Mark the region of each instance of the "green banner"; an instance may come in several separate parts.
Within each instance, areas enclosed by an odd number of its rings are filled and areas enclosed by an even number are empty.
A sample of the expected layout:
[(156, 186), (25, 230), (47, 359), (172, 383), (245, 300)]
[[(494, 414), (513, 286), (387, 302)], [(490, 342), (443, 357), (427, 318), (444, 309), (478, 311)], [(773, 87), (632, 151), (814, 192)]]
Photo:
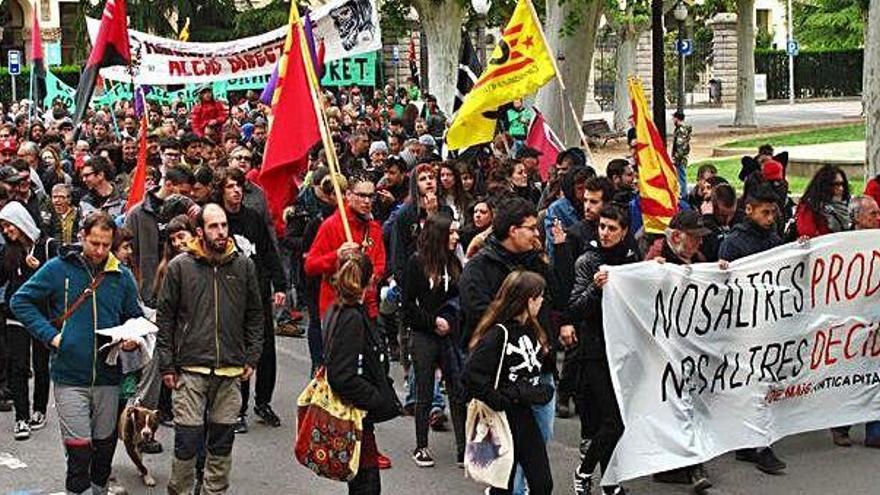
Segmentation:
[(377, 52), (371, 52), (366, 54), (332, 61), (325, 64), (324, 74), (321, 83), (324, 86), (348, 86), (352, 85), (367, 86), (375, 86), (376, 80), (376, 68)]
[(43, 103), (45, 108), (51, 108), (52, 104), (55, 99), (60, 99), (71, 113), (75, 110), (75, 94), (76, 90), (68, 85), (58, 78), (50, 71), (46, 75), (46, 83), (47, 89), (46, 96)]

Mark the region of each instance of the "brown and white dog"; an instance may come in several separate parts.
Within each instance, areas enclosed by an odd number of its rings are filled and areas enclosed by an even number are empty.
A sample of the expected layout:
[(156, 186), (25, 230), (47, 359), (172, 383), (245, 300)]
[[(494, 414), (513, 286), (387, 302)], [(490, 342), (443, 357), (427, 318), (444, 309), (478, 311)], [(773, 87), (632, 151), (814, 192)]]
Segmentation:
[(154, 439), (159, 423), (157, 411), (142, 407), (129, 405), (125, 407), (119, 419), (118, 428), (118, 435), (125, 445), (125, 449), (139, 471), (142, 481), (146, 486), (151, 487), (156, 486), (156, 481), (149, 473), (142, 460), (142, 447), (145, 442)]

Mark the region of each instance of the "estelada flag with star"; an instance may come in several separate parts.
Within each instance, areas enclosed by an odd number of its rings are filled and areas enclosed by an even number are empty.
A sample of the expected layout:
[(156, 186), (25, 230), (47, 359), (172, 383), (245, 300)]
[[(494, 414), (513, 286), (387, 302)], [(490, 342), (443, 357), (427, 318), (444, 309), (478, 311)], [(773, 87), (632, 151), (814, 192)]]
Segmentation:
[(492, 141), (496, 124), (493, 116), (486, 116), (483, 112), (494, 112), (501, 105), (534, 93), (555, 76), (556, 72), (554, 61), (548, 47), (539, 21), (530, 0), (519, 0), (510, 20), (502, 33), (502, 38), (495, 47), (482, 74), (465, 98), (448, 131), (446, 140), (449, 148), (455, 150)]
[(635, 156), (638, 168), (640, 202), (645, 233), (663, 233), (678, 209), (679, 187), (676, 171), (667, 151), (665, 143), (656, 127), (648, 110), (648, 106), (641, 80), (631, 76), (628, 81), (628, 88), (636, 133)]

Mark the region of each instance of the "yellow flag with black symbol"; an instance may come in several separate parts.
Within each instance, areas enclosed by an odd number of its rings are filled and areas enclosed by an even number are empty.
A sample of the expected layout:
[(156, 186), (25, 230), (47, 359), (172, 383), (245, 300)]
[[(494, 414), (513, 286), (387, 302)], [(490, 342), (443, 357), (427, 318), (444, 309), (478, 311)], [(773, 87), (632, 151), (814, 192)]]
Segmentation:
[(484, 71), (466, 96), (447, 133), (446, 141), (449, 149), (455, 150), (492, 141), (495, 132), (496, 118), (494, 114), (499, 106), (534, 93), (556, 75), (555, 66), (539, 21), (530, 0), (519, 0), (510, 20), (502, 33), (502, 38), (495, 47)]

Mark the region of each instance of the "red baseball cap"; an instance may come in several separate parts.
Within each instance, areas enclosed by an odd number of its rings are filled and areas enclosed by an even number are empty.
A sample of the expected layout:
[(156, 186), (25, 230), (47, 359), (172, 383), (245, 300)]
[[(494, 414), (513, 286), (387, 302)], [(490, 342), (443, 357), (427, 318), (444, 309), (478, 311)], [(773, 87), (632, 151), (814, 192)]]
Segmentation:
[(765, 179), (769, 181), (785, 180), (785, 171), (783, 165), (779, 162), (770, 158), (769, 160), (765, 161), (762, 167), (762, 174)]

